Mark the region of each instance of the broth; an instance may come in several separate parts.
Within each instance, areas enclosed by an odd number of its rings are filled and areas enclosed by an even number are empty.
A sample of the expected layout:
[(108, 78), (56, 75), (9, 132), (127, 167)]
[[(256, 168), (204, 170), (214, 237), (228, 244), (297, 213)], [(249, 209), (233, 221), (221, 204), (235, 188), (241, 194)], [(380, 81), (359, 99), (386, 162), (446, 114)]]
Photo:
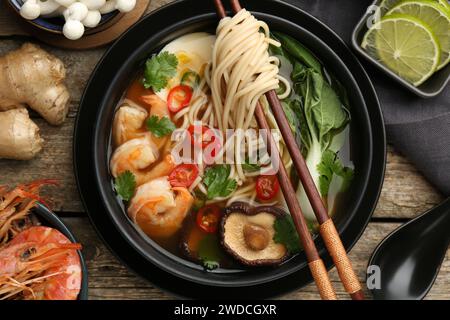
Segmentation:
[[(194, 202), (184, 220), (181, 227), (169, 236), (149, 236), (161, 247), (179, 257), (202, 264), (208, 269), (236, 269), (245, 268), (229, 255), (221, 246), (219, 230), (212, 232), (204, 232), (198, 225), (198, 210), (212, 203), (220, 209), (224, 209), (228, 205), (226, 200), (213, 201), (203, 199), (204, 195), (200, 196), (193, 191)], [(144, 102), (142, 97), (155, 95), (154, 90), (143, 88), (143, 75), (140, 71), (126, 91), (119, 106), (131, 102), (149, 113), (153, 107), (150, 103)], [(332, 176), (328, 193), (324, 202), (328, 206), (331, 217), (344, 206), (348, 195), (348, 191), (341, 191), (343, 183), (339, 183), (340, 176)], [(343, 167), (354, 168), (351, 160), (350, 125), (348, 124), (331, 140), (340, 139), (340, 146), (336, 152), (338, 155)], [(171, 143), (169, 137), (155, 137), (155, 142), (161, 150), (155, 162), (137, 171), (142, 175), (151, 174), (164, 160), (171, 152)], [(205, 241), (208, 242), (210, 254), (215, 257), (215, 265), (204, 265), (206, 259), (197, 252), (192, 252), (187, 248), (189, 244), (198, 249)], [(295, 83), (291, 80), (292, 67), (287, 59), (281, 58), (280, 74), (288, 79), (291, 86), (295, 88)], [(277, 196), (269, 201), (264, 201), (253, 199), (255, 205), (273, 204), (275, 202), (278, 206), (285, 207), (283, 196), (280, 190)], [(135, 129), (134, 135), (139, 136), (148, 133), (148, 126), (144, 120), (141, 127)], [(183, 125), (183, 118), (175, 120), (172, 113), (169, 117), (178, 129)], [(299, 183), (294, 171), (290, 170), (291, 181), (295, 188)], [(258, 178), (249, 178), (241, 188), (254, 185)], [(293, 92), (286, 100), (301, 99), (297, 93)], [(114, 153), (119, 144), (112, 142), (111, 148)], [(206, 111), (201, 111), (198, 116), (203, 117)], [(312, 224), (311, 229), (316, 232), (316, 225)], [(124, 202), (124, 211), (130, 203)], [(250, 194), (254, 195), (256, 191), (252, 189)], [(329, 76), (327, 81), (331, 82)], [(327, 71), (323, 72), (328, 75)]]

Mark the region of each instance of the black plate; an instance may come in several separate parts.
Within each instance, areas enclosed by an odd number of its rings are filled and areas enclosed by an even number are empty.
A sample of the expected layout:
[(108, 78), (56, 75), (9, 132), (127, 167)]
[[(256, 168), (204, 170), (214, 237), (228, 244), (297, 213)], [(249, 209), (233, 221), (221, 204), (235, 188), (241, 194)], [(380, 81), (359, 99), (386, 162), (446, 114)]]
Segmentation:
[[(38, 218), (42, 225), (50, 227), (56, 229), (66, 236), (72, 243), (77, 243), (77, 240), (71, 232), (65, 225), (62, 220), (51, 211), (47, 208), (41, 204), (32, 210)], [(88, 274), (87, 267), (81, 252), (79, 250), (78, 253), (80, 260), (82, 275), (81, 289), (78, 296), (78, 300), (88, 300)]]
[[(165, 43), (183, 34), (201, 29), (213, 30), (217, 22), (212, 1), (185, 0), (173, 3), (153, 13), (135, 25), (112, 46), (101, 60), (90, 80), (83, 97), (75, 127), (74, 150), (74, 160), (78, 186), (87, 211), (98, 232), (113, 252), (134, 270), (157, 285), (178, 295), (193, 297), (237, 297), (260, 298), (278, 295), (305, 285), (312, 281), (304, 255), (299, 255), (276, 269), (260, 269), (249, 272), (232, 272), (206, 273), (196, 266), (167, 253), (142, 234), (128, 219), (117, 201), (112, 190), (108, 169), (108, 149), (111, 125), (115, 107), (130, 80), (148, 55)], [(372, 85), (365, 72), (346, 45), (330, 29), (308, 14), (293, 6), (277, 1), (259, 0), (255, 1), (242, 1), (243, 6), (249, 9), (275, 29), (295, 36), (316, 53), (330, 71), (336, 75), (347, 88), (352, 106), (354, 138), (359, 147), (354, 156), (358, 173), (352, 187), (352, 195), (347, 201), (345, 217), (338, 219), (337, 226), (345, 247), (349, 250), (356, 242), (366, 227), (378, 199), (384, 175), (386, 151), (384, 126), (378, 101)], [(333, 265), (321, 241), (317, 241), (318, 249), (328, 268)], [(277, 16), (270, 15), (276, 12)]]

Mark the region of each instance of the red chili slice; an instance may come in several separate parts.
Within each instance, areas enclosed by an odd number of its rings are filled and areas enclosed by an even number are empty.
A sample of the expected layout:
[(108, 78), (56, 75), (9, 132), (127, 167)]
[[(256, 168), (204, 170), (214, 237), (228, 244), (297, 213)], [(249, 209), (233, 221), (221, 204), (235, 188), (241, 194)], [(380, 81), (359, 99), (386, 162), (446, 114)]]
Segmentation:
[(221, 216), (221, 210), (219, 206), (215, 205), (207, 205), (199, 210), (197, 214), (196, 220), (198, 227), (207, 233), (214, 233), (217, 231), (219, 223)]
[(167, 100), (169, 110), (174, 113), (175, 113), (188, 106), (189, 105), (192, 98), (193, 93), (193, 89), (189, 86), (183, 85), (179, 85), (170, 90)]
[[(216, 142), (217, 138), (213, 130), (206, 126), (201, 126), (201, 130), (200, 130), (196, 129), (200, 126), (191, 125), (188, 129), (191, 139), (191, 144), (194, 145), (198, 145), (202, 147), (202, 149), (204, 149), (211, 144)], [(197, 137), (197, 130), (200, 132), (201, 131), (201, 137)]]
[(278, 180), (276, 176), (274, 175), (262, 175), (257, 178), (256, 185), (256, 190), (258, 199), (264, 201), (270, 200), (276, 196), (279, 191), (280, 188)]
[(181, 164), (174, 169), (169, 176), (169, 180), (170, 184), (174, 187), (186, 187), (186, 188), (190, 187), (199, 175), (199, 171), (197, 166), (193, 164)]

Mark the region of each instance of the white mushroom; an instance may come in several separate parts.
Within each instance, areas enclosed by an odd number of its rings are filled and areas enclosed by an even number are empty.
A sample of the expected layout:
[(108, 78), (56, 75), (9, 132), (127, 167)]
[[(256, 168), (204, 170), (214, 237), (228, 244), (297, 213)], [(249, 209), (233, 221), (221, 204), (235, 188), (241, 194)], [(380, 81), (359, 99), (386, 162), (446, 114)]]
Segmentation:
[(60, 6), (61, 5), (57, 2), (53, 0), (38, 0), (38, 3), (40, 7), (40, 15), (48, 15), (53, 13), (58, 10), (58, 9)]
[(93, 28), (97, 26), (100, 23), (101, 19), (101, 15), (99, 11), (97, 10), (93, 10), (95, 11), (89, 11), (85, 19), (81, 21), (84, 26), (87, 27)]
[(76, 20), (67, 20), (63, 28), (63, 33), (68, 39), (72, 40), (76, 40), (80, 38), (81, 38), (84, 33), (84, 26), (80, 21)]
[(90, 11), (97, 10), (98, 10), (105, 5), (106, 1), (107, 0), (80, 0), (78, 1), (84, 4), (85, 4)]
[(116, 10), (116, 0), (107, 0), (106, 2), (99, 10), (101, 14), (106, 14), (111, 12), (115, 10)]
[(121, 12), (129, 12), (133, 10), (136, 4), (136, 0), (116, 0), (116, 9), (117, 9)]
[(78, 2), (76, 2), (72, 4), (64, 11), (64, 16), (67, 22), (69, 20), (74, 20), (81, 21), (86, 18), (87, 15), (89, 10), (88, 10), (87, 6), (82, 3)]
[(77, 1), (78, 0), (53, 0), (56, 2), (60, 4), (61, 6), (68, 7)]
[(22, 6), (20, 10), (20, 13), (22, 17), (29, 20), (33, 20), (39, 17), (41, 12), (41, 10), (40, 6), (37, 1), (38, 0), (27, 0)]

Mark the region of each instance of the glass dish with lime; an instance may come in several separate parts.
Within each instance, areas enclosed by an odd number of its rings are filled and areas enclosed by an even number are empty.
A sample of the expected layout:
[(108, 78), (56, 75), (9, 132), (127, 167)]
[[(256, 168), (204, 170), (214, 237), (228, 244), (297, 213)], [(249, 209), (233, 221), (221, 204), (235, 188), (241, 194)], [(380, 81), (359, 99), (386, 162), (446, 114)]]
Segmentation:
[(443, 72), (448, 74), (448, 66), (450, 61), (450, 4), (445, 0), (385, 0), (376, 2), (376, 10), (372, 17), (372, 25), (366, 24), (366, 31), (358, 40), (358, 46), (375, 61), (391, 71), (412, 86), (417, 88), (423, 84), (438, 71), (445, 68), (447, 71)]

